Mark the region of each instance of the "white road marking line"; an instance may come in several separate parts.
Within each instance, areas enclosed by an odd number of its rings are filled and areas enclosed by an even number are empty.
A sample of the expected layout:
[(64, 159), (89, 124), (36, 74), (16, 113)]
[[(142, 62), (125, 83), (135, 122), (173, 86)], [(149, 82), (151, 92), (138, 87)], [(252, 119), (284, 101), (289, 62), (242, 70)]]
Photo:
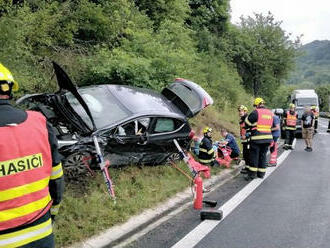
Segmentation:
[[(123, 242), (119, 243), (119, 244), (114, 246), (113, 248), (120, 248), (125, 247), (134, 241), (138, 240), (138, 239), (154, 229), (163, 223), (167, 221), (173, 217), (177, 215), (187, 208), (192, 205), (192, 204), (191, 200), (177, 209), (173, 211), (169, 214), (159, 219), (140, 231), (135, 234), (134, 234), (129, 238)], [(208, 195), (219, 187), (223, 185), (229, 181), (233, 179), (234, 176), (231, 176), (226, 179), (212, 186), (212, 188), (210, 192), (203, 195)], [(92, 248), (104, 247), (104, 245), (99, 245), (101, 246), (93, 246)], [(110, 242), (106, 243), (109, 244), (109, 243)]]
[[(223, 211), (223, 219), (220, 221), (209, 220), (205, 220), (189, 233), (179, 241), (173, 246), (170, 248), (181, 248), (194, 247), (206, 236), (220, 223), (241, 203), (267, 178), (279, 167), (288, 156), (291, 152), (291, 150), (285, 150), (278, 159), (277, 167), (268, 167), (264, 179), (257, 179), (253, 180), (248, 184), (240, 191), (229, 200), (222, 206), (218, 209)], [(296, 138), (293, 143), (293, 147), (295, 147)]]

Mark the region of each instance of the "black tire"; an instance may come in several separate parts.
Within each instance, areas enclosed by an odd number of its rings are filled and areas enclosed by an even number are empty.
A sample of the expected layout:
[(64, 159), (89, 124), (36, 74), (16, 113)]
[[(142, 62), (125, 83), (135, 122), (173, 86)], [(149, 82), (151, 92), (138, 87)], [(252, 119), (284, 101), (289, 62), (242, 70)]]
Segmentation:
[[(86, 165), (86, 162), (89, 166), (92, 162), (92, 158), (90, 153), (88, 152), (78, 152), (71, 154), (67, 157), (65, 159), (63, 163), (63, 167), (65, 178), (68, 181), (79, 181), (87, 176), (91, 175), (90, 167), (89, 169)], [(90, 158), (85, 162), (83, 160), (84, 158)]]
[(180, 153), (176, 152), (178, 153), (175, 152), (171, 154), (166, 158), (166, 160), (164, 162), (165, 165), (170, 165), (171, 162), (174, 162), (182, 160), (182, 155), (181, 157)]

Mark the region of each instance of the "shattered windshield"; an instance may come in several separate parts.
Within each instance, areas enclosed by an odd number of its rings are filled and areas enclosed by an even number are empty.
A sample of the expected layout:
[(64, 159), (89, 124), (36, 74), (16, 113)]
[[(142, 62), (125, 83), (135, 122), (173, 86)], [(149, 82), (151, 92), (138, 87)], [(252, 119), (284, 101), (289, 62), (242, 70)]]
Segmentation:
[[(92, 87), (88, 88), (82, 88), (78, 90), (78, 91), (88, 106), (94, 119), (95, 123), (97, 129), (116, 123), (121, 120), (124, 119), (130, 115), (130, 112), (122, 106), (112, 94), (104, 87)], [(66, 93), (66, 97), (69, 103), (77, 114), (78, 114), (89, 127), (92, 128), (92, 124), (90, 119), (85, 111), (81, 105), (75, 97), (70, 93)]]

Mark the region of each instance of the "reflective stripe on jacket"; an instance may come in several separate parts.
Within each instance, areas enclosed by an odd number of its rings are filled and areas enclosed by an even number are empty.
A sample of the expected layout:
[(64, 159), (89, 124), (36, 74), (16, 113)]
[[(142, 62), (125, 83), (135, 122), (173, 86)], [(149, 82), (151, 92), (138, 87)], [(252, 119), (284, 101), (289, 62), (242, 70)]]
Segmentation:
[[(48, 133), (46, 125), (46, 119), (39, 113), (31, 111), (27, 111), (28, 116), (26, 121), (17, 125), (13, 125), (0, 127), (0, 222), (0, 231), (13, 228), (30, 223), (41, 217), (50, 209), (52, 201), (49, 192), (48, 184), (52, 173), (52, 162), (51, 151), (48, 139)], [(56, 175), (57, 176), (57, 171), (53, 171)]]
[[(4, 248), (21, 247), (21, 246), (28, 247), (40, 247), (35, 243), (49, 236), (52, 232), (52, 222), (49, 214), (45, 214), (47, 218), (41, 218), (38, 224), (31, 226), (29, 226), (21, 230), (16, 230), (12, 232), (4, 234), (0, 234), (0, 248)], [(42, 244), (43, 244), (42, 248), (48, 240), (43, 240)], [(28, 244), (30, 244), (33, 243), (33, 246)]]
[(287, 111), (286, 121), (286, 125), (285, 129), (288, 130), (296, 130), (297, 118), (297, 114), (295, 111), (294, 114), (291, 114), (290, 111)]
[(259, 108), (257, 109), (256, 109), (258, 117), (257, 122), (253, 123), (249, 122), (248, 118), (246, 119), (246, 123), (252, 127), (251, 130), (252, 130), (251, 137), (251, 141), (253, 141), (265, 143), (272, 142), (273, 138), (271, 130), (273, 123), (273, 114), (269, 109), (263, 108)]

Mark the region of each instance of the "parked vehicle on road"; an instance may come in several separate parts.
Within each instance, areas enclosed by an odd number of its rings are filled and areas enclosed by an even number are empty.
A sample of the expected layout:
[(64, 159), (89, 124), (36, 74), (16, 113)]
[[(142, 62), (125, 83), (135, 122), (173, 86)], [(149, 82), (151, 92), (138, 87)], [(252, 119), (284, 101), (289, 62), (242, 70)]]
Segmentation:
[[(164, 163), (168, 159), (178, 154), (173, 139), (177, 140), (181, 147), (188, 148), (192, 137), (190, 136), (191, 130), (188, 119), (196, 115), (204, 108), (213, 103), (213, 100), (205, 90), (195, 83), (185, 79), (178, 78), (160, 93), (153, 90), (124, 85), (116, 85), (108, 84), (83, 87), (77, 89), (89, 109), (94, 120), (101, 146), (106, 158), (110, 160), (111, 166), (115, 166), (135, 164), (148, 164), (155, 165)], [(54, 63), (55, 72), (60, 90), (54, 93), (49, 93), (26, 95), (17, 100), (17, 105), (24, 105), (26, 109), (40, 111), (55, 128), (61, 152), (65, 157), (64, 166), (68, 175), (74, 177), (78, 174), (86, 171), (86, 161), (93, 166), (94, 162), (87, 159), (95, 156), (95, 149), (91, 135), (94, 132), (92, 122), (81, 103), (77, 99), (73, 93), (67, 90), (72, 87), (76, 89), (69, 77), (58, 65)]]
[(318, 96), (315, 91), (316, 90), (310, 89), (300, 89), (298, 90), (294, 90), (291, 95), (291, 102), (295, 104), (296, 106), (296, 110), (298, 114), (297, 127), (296, 134), (297, 136), (301, 136), (302, 132), (302, 127), (301, 118), (304, 112), (305, 105), (306, 106), (315, 106), (319, 109), (319, 100)]

